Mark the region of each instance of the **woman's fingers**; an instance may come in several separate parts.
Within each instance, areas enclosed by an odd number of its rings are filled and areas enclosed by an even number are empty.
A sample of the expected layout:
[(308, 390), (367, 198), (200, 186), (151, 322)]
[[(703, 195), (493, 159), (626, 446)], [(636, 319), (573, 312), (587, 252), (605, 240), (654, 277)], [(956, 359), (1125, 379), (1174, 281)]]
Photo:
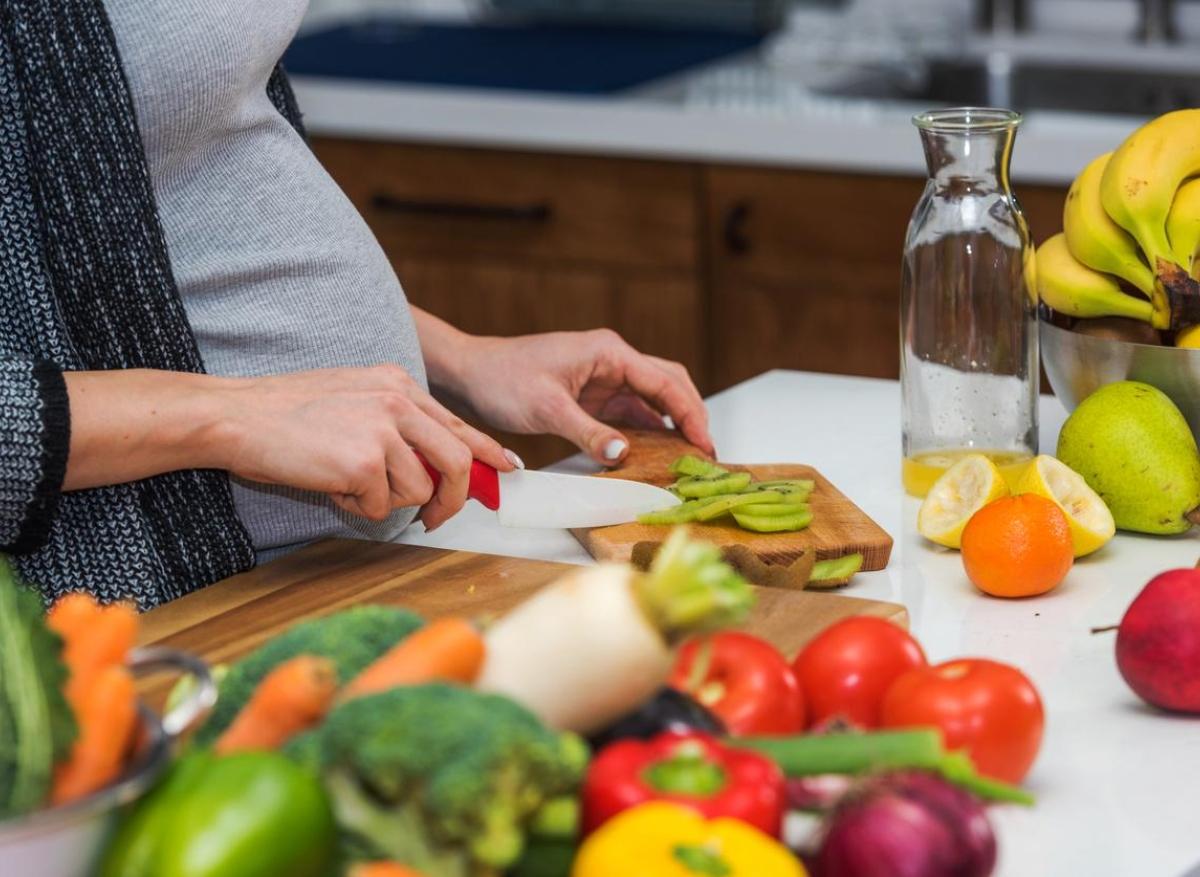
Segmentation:
[(353, 482), (354, 492), (349, 494), (335, 494), (334, 499), (338, 505), (354, 514), (375, 521), (383, 521), (393, 510), (390, 494), (384, 454), (380, 451), (352, 464), (355, 468)]
[(611, 467), (620, 462), (628, 452), (629, 446), (628, 441), (620, 431), (588, 414), (570, 394), (564, 390), (556, 393), (545, 402), (546, 415), (543, 419), (553, 433), (571, 441), (594, 460), (602, 465)]
[(701, 398), (686, 373), (663, 366), (629, 348), (622, 358), (625, 381), (629, 387), (654, 405), (658, 409), (671, 417), (676, 426), (690, 442), (706, 452), (712, 453), (714, 449), (708, 426), (708, 413)]
[(440, 480), (431, 499), (423, 508), (420, 517), (427, 530), (434, 530), (460, 511), (468, 498), (469, 478), (473, 455), (465, 443), (419, 408), (413, 406), (412, 413), (400, 419), (400, 434), (440, 475)]
[(665, 427), (663, 414), (650, 406), (640, 396), (628, 391), (623, 391), (605, 401), (600, 416), (603, 421), (626, 424), (635, 428), (650, 430), (661, 430)]
[(501, 445), (490, 437), (471, 426), (447, 409), (431, 396), (422, 393), (413, 400), (422, 410), (445, 428), (469, 448), (473, 457), (503, 472), (511, 471), (514, 467)]
[(391, 509), (425, 506), (432, 498), (435, 492), (432, 479), (410, 446), (397, 432), (387, 450), (386, 465)]

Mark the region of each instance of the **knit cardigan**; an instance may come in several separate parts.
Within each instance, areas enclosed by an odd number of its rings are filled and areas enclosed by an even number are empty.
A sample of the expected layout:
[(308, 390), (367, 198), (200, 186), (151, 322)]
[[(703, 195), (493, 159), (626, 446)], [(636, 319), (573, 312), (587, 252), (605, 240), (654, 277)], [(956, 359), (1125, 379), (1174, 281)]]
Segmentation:
[[(129, 484), (62, 493), (71, 429), (64, 371), (145, 368), (200, 373), (204, 367), (171, 270), (134, 109), (103, 0), (1, 0), (0, 5), (0, 549), (8, 553), (22, 576), (50, 599), (68, 590), (86, 589), (105, 601), (128, 599), (145, 610), (254, 565), (254, 550), (235, 510), (226, 472), (179, 471)], [(287, 80), (278, 68), (267, 86), (273, 103), (299, 129), (299, 115)]]

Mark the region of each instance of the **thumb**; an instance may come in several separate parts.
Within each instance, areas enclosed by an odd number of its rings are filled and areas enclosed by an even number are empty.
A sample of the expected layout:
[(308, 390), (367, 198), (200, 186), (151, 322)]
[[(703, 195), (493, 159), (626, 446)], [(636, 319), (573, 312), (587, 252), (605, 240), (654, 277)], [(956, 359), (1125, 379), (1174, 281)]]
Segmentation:
[(620, 462), (628, 454), (629, 442), (618, 430), (593, 418), (580, 407), (577, 402), (568, 397), (564, 397), (554, 430), (559, 435), (573, 442), (594, 460), (602, 465), (611, 467)]

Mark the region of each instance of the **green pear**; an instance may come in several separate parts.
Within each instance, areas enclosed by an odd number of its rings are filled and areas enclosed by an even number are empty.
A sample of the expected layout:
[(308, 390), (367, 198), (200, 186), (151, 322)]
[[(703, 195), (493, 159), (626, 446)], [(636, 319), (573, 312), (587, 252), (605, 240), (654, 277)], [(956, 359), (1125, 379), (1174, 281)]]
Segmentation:
[(1181, 534), (1200, 521), (1200, 451), (1184, 416), (1166, 394), (1147, 384), (1129, 381), (1107, 385), (1087, 398), (1068, 419), (1059, 436), (1057, 455), (1061, 461), (1079, 473), (1109, 506), (1119, 529), (1158, 535)]

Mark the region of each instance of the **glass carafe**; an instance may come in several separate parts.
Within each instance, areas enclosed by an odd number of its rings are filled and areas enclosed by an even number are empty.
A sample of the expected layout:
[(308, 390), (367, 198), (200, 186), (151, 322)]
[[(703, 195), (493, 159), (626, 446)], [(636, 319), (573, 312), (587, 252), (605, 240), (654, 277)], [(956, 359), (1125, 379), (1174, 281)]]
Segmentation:
[(922, 497), (942, 472), (967, 453), (985, 453), (1010, 475), (1037, 452), (1039, 368), (1033, 252), (1028, 227), (1009, 184), (1009, 162), (1021, 116), (1007, 110), (962, 108), (927, 112), (916, 117), (930, 176), (908, 228), (903, 261), (901, 312), (901, 371), (903, 423), (903, 481), (908, 493)]

